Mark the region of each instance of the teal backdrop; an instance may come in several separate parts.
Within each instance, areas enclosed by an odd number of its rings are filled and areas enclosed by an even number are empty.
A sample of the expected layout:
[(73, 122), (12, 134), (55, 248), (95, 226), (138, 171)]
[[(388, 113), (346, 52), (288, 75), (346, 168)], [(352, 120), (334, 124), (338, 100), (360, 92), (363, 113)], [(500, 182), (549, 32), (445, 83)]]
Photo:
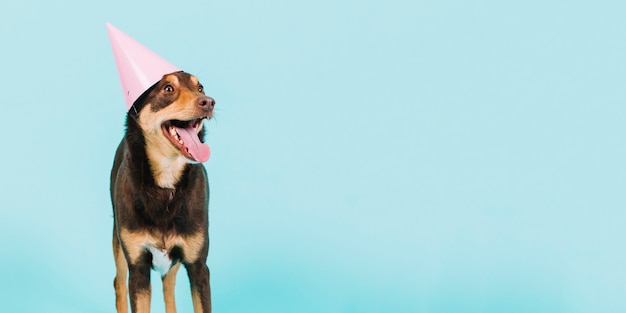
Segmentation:
[[(108, 193), (108, 178), (115, 148), (123, 136), (125, 105), (105, 25), (108, 21), (182, 69), (198, 76), (217, 102), (216, 118), (205, 124), (213, 156), (205, 163), (211, 182), (209, 259), (215, 312), (408, 312), (449, 313), (464, 312), (626, 312), (626, 147), (626, 4), (622, 1), (381, 1), (248, 1), (48, 1), (5, 1), (0, 7), (0, 103), (3, 137), (0, 158), (0, 305), (2, 312), (114, 312), (111, 204)], [(186, 272), (179, 271), (177, 295), (179, 312), (192, 312)], [(153, 312), (164, 312), (158, 274), (153, 273)]]

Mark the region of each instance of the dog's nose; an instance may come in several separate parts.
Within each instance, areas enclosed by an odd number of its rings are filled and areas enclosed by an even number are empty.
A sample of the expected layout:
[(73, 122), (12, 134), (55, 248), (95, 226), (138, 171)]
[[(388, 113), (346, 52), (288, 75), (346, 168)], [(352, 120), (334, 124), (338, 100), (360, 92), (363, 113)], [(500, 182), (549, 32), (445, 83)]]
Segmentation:
[(213, 109), (215, 105), (215, 100), (212, 98), (207, 96), (203, 96), (203, 97), (198, 98), (198, 105), (204, 109), (205, 110), (209, 111), (213, 110)]

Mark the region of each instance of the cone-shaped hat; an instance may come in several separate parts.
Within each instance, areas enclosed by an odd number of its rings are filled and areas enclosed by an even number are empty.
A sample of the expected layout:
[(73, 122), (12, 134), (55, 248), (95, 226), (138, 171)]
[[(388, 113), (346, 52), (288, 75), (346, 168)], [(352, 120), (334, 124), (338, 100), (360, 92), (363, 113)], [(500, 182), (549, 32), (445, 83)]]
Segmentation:
[(146, 90), (161, 79), (163, 75), (181, 70), (170, 63), (124, 33), (110, 24), (106, 23), (116, 62), (123, 90), (127, 108), (128, 111), (136, 99)]

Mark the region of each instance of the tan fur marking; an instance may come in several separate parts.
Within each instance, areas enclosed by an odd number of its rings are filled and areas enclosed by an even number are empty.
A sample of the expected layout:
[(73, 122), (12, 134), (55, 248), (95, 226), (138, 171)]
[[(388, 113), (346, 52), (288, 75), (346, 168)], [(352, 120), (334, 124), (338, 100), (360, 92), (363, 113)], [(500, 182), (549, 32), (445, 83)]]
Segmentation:
[(179, 85), (179, 80), (177, 76), (173, 74), (167, 74), (169, 75), (165, 75), (162, 79), (163, 79), (172, 85), (174, 86), (172, 87), (178, 88), (180, 84)]
[(203, 233), (199, 233), (192, 236), (182, 237), (178, 237), (176, 244), (182, 247), (185, 257), (185, 262), (189, 263), (193, 263), (197, 260), (200, 255), (201, 250), (206, 242), (205, 236)]
[(181, 248), (185, 257), (183, 261), (187, 263), (193, 263), (197, 260), (200, 255), (201, 250), (205, 243), (205, 236), (203, 233), (199, 233), (191, 236), (172, 236), (164, 238), (163, 247), (168, 250), (176, 246)]
[(182, 249), (185, 256), (184, 262), (191, 263), (195, 262), (199, 256), (202, 249), (206, 241), (205, 233), (200, 233), (190, 236), (179, 236), (179, 235), (164, 237), (160, 234), (151, 234), (147, 232), (138, 232), (134, 233), (122, 228), (120, 235), (125, 245), (128, 254), (133, 264), (141, 254), (141, 253), (145, 251), (147, 246), (152, 246), (160, 249), (169, 250), (176, 246), (180, 247)]
[(127, 285), (128, 267), (127, 263), (120, 245), (119, 244), (117, 236), (114, 236), (113, 240), (117, 242), (114, 245), (114, 256), (116, 267), (115, 287), (116, 301), (116, 308), (118, 313), (128, 313), (128, 289)]
[(120, 231), (120, 237), (123, 243), (132, 264), (134, 264), (141, 255), (145, 250), (146, 245), (151, 241), (147, 232), (140, 232), (134, 233), (122, 228)]
[(139, 292), (137, 295), (136, 304), (137, 312), (132, 312), (135, 313), (150, 313), (150, 309), (151, 293), (149, 289), (147, 292)]
[(162, 278), (164, 299), (166, 309), (166, 313), (176, 313), (175, 298), (175, 291), (176, 275), (181, 263), (179, 262), (170, 269), (166, 275)]
[(194, 311), (194, 313), (204, 313), (202, 307), (201, 299), (200, 295), (196, 289), (195, 288), (191, 288), (192, 300)]

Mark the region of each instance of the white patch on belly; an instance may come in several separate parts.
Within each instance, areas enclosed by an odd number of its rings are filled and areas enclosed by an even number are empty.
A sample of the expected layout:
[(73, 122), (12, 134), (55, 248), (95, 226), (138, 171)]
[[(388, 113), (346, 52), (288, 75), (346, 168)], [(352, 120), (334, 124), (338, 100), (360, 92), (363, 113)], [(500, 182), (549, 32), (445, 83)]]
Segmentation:
[(164, 276), (168, 272), (172, 265), (172, 261), (169, 256), (167, 250), (161, 250), (154, 247), (150, 245), (147, 246), (152, 255), (152, 265), (155, 270), (161, 273), (161, 276)]

